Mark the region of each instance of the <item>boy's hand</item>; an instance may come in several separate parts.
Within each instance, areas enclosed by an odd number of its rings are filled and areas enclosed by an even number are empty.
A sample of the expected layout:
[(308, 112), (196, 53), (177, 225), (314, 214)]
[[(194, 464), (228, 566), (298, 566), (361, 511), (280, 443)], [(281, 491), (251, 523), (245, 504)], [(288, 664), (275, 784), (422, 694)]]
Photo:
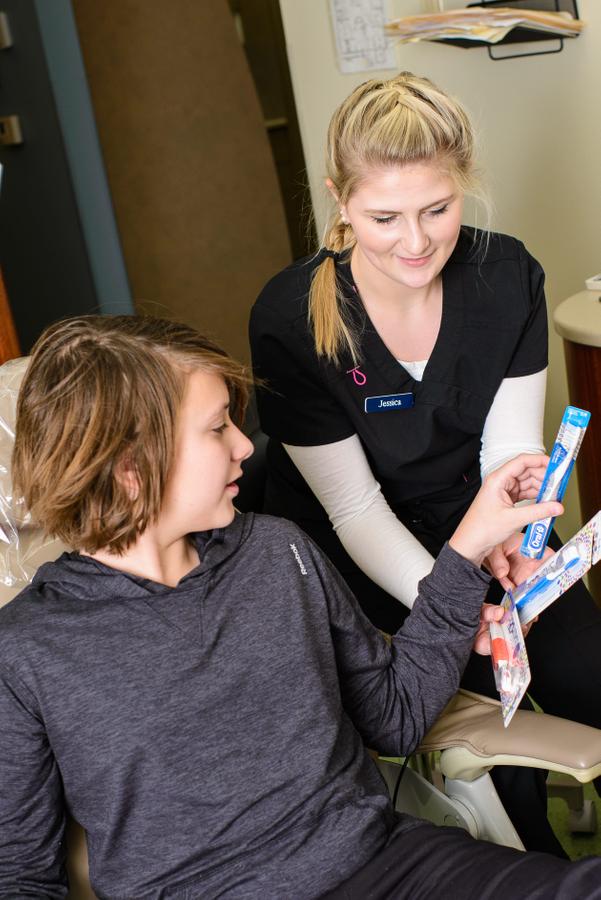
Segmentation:
[(563, 511), (562, 503), (552, 501), (517, 507), (513, 504), (521, 500), (536, 498), (548, 463), (548, 456), (541, 454), (522, 454), (492, 473), (485, 481), (449, 542), (451, 547), (478, 567), (492, 550), (526, 525), (539, 519), (561, 515)]
[(491, 651), (489, 624), (492, 621), (499, 621), (503, 617), (504, 611), (500, 606), (487, 603), (483, 603), (480, 614), (480, 619), (473, 646), (473, 651), (481, 655), (490, 655)]
[[(480, 620), (473, 647), (473, 651), (481, 655), (490, 655), (491, 651), (489, 625), (490, 621), (500, 621), (504, 615), (504, 610), (501, 606), (492, 604), (483, 603), (480, 615)], [(533, 624), (538, 620), (538, 616), (522, 627), (522, 632), (525, 638)]]
[(522, 532), (516, 532), (503, 542), (495, 547), (485, 558), (484, 565), (488, 570), (500, 583), (506, 591), (511, 590), (531, 577), (537, 570), (543, 562), (555, 553), (551, 548), (546, 547), (542, 557), (538, 559), (531, 559), (522, 555), (520, 551), (523, 536)]

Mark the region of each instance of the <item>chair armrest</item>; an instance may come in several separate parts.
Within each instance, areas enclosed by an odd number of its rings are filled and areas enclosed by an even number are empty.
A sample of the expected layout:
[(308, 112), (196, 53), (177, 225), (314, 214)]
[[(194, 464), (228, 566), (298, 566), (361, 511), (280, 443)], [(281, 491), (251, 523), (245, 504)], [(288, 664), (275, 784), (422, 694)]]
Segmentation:
[(601, 774), (601, 730), (542, 713), (518, 710), (507, 730), (503, 724), (499, 702), (461, 689), (446, 707), (439, 719), (420, 744), (417, 752), (444, 751), (441, 756), (441, 771), (449, 778), (472, 781), (496, 765), (514, 765), (546, 769), (569, 774), (581, 782), (588, 782)]

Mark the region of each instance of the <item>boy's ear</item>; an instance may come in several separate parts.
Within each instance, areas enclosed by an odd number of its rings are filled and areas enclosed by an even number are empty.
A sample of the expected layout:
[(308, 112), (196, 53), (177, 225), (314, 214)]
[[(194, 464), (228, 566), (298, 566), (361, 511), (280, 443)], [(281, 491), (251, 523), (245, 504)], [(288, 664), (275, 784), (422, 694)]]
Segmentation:
[(139, 483), (137, 469), (132, 455), (126, 452), (120, 459), (116, 465), (114, 470), (115, 478), (126, 491), (131, 500), (136, 500), (139, 492)]

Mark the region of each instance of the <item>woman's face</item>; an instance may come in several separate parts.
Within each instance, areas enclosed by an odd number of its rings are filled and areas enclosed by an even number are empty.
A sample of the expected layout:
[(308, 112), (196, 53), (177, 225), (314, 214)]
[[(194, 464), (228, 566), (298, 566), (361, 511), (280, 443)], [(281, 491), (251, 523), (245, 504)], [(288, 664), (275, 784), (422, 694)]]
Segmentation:
[(431, 163), (416, 163), (409, 165), (376, 170), (364, 180), (341, 209), (341, 214), (352, 226), (357, 244), (353, 258), (358, 264), (363, 275), (379, 274), (407, 288), (420, 289), (430, 284), (441, 271), (451, 254), (458, 239), (463, 208), (463, 195), (452, 178)]

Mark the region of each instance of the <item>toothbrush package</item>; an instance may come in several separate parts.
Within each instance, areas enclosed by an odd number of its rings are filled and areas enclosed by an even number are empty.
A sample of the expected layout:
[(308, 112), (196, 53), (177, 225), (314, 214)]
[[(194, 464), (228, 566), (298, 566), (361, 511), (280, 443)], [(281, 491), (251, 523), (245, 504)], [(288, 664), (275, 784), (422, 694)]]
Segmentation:
[(577, 534), (543, 564), (532, 577), (505, 594), (501, 603), (504, 613), (502, 621), (490, 623), (491, 654), (496, 686), (500, 696), (505, 728), (509, 724), (530, 682), (530, 670), (522, 628), (557, 599), (601, 559), (601, 511), (599, 511)]
[(555, 554), (542, 564), (535, 574), (512, 591), (512, 595), (522, 626), (527, 624), (560, 596), (579, 579), (585, 575), (593, 565), (601, 559), (601, 510)]
[[(590, 412), (568, 405), (564, 413), (557, 436), (537, 499), (538, 502), (562, 499), (590, 418)], [(526, 557), (538, 559), (542, 557), (553, 523), (553, 517), (531, 523), (525, 532), (520, 551)]]
[(519, 616), (511, 593), (506, 593), (501, 603), (505, 613), (499, 622), (490, 622), (491, 655), (496, 687), (499, 693), (504, 726), (508, 726), (526, 691), (531, 679), (530, 668)]

